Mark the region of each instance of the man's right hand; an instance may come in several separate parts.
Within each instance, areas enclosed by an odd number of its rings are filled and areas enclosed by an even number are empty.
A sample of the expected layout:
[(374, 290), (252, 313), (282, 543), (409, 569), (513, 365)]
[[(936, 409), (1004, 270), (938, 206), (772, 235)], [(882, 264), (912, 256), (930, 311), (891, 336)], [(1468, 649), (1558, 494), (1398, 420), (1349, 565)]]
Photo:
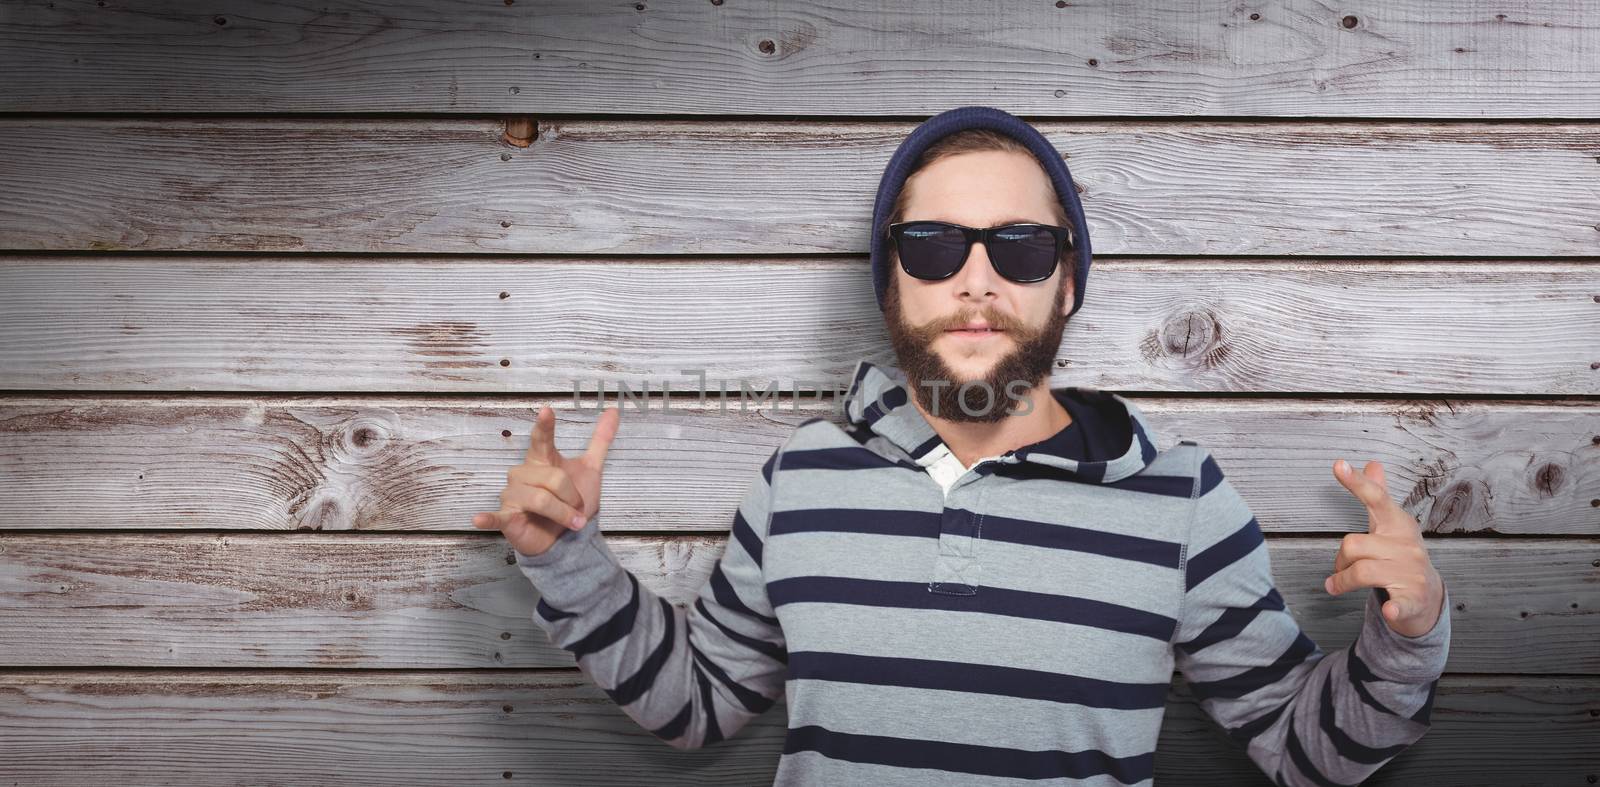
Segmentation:
[(549, 549), (565, 529), (580, 529), (598, 513), (602, 470), (607, 452), (618, 430), (620, 407), (606, 408), (600, 412), (587, 450), (577, 457), (565, 458), (556, 450), (554, 442), (554, 411), (546, 405), (537, 414), (524, 462), (507, 471), (508, 483), (500, 495), (501, 509), (496, 512), (481, 512), (473, 516), (474, 528), (499, 530), (516, 551), (529, 556), (538, 555)]

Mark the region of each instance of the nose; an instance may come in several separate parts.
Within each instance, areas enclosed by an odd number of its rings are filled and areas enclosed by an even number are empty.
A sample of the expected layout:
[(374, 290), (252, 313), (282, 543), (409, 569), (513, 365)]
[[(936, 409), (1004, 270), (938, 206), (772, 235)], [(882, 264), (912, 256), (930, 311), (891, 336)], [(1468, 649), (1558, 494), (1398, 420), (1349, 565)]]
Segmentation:
[(973, 243), (966, 261), (954, 276), (954, 294), (958, 299), (984, 301), (994, 298), (997, 294), (996, 289), (999, 277), (987, 255), (986, 243), (978, 241)]

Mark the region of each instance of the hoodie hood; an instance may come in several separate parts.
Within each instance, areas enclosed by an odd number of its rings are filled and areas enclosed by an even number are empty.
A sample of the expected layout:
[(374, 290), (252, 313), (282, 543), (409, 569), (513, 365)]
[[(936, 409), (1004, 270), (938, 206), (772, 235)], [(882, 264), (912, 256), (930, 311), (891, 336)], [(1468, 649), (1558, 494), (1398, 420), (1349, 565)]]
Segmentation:
[[(1140, 472), (1158, 456), (1155, 435), (1144, 415), (1132, 402), (1114, 393), (1073, 386), (1050, 389), (1059, 398), (1068, 391), (1079, 392), (1105, 422), (1128, 436), (1121, 454), (1102, 460), (1081, 460), (1064, 455), (1062, 433), (1005, 453), (997, 461), (1006, 465), (1030, 464), (1079, 482), (1105, 484), (1119, 481)], [(943, 444), (943, 440), (913, 403), (905, 375), (899, 368), (877, 365), (863, 358), (856, 367), (849, 390), (844, 395), (846, 421), (852, 430), (872, 432), (903, 454), (905, 459), (919, 466), (923, 460)]]
[(887, 224), (894, 204), (904, 184), (928, 147), (941, 138), (963, 130), (981, 128), (1000, 132), (1023, 143), (1044, 168), (1065, 211), (1073, 236), (1073, 250), (1076, 256), (1073, 305), (1068, 318), (1082, 306), (1092, 259), (1089, 231), (1076, 188), (1064, 159), (1052, 143), (1027, 122), (1000, 109), (984, 106), (964, 106), (942, 112), (923, 122), (904, 139), (891, 157), (880, 180), (872, 216), (870, 251), (871, 268), (878, 305), (882, 309), (891, 270), (889, 262), (891, 247)]

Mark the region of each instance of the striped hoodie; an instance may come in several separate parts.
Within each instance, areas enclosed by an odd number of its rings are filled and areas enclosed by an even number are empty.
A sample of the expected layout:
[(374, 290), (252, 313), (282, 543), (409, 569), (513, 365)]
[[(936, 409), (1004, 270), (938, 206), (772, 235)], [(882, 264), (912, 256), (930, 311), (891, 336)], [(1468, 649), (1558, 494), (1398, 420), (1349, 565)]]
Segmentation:
[(546, 553), (517, 556), (518, 566), (542, 595), (531, 618), (634, 721), (676, 748), (700, 747), (724, 740), (785, 695), (788, 723), (776, 785), (1149, 785), (1174, 668), (1181, 672), (1203, 709), (1279, 785), (1356, 784), (1424, 735), (1450, 635), (1449, 600), (1434, 629), (1418, 638), (1400, 635), (1382, 621), (1378, 589), (1366, 593), (1365, 620), (1352, 646), (1326, 653), (1302, 632), (1275, 586), (1261, 528), (1206, 448), (1187, 440), (1161, 451), (1148, 421), (1132, 402), (1113, 393), (1088, 391), (1104, 409), (1128, 419), (1126, 449), (1107, 461), (1079, 461), (1051, 452), (1051, 438), (979, 462), (944, 490), (922, 463), (943, 441), (911, 402), (903, 372), (861, 361), (845, 396), (843, 424), (819, 417), (800, 424), (762, 466), (733, 514), (731, 538), (694, 603), (681, 608), (654, 594), (619, 564), (594, 525), (563, 533)]

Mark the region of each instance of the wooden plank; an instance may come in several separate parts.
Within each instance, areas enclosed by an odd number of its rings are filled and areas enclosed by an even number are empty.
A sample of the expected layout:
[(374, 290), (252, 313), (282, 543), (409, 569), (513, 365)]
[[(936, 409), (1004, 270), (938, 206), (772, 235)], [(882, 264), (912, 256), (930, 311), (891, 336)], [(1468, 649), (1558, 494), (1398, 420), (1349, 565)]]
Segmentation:
[[(677, 751), (649, 735), (578, 672), (380, 672), (54, 671), (0, 672), (0, 738), (8, 741), (0, 778), (30, 785), (195, 782), (217, 785), (291, 784), (454, 785), (521, 783), (560, 785), (769, 785), (782, 749), (788, 706), (781, 700), (729, 739), (702, 750)], [(1428, 734), (1369, 779), (1367, 785), (1581, 784), (1600, 754), (1600, 721), (1592, 711), (1600, 699), (1600, 679), (1592, 677), (1446, 676), (1440, 681)], [(1268, 785), (1257, 767), (1205, 716), (1181, 679), (1174, 679), (1157, 751), (1155, 781), (1162, 785)]]
[[(490, 119), (245, 118), (13, 118), (0, 120), (0, 145), (9, 158), (0, 175), (0, 249), (100, 251), (225, 251), (603, 254), (864, 254), (868, 248), (871, 205), (884, 165), (915, 122), (595, 120), (537, 118), (537, 138), (525, 148), (504, 141), (502, 122)], [(1600, 185), (1600, 125), (1560, 123), (1068, 122), (1036, 124), (1071, 161), (1097, 254), (1592, 256), (1600, 252), (1600, 220), (1593, 207)]]
[[(470, 513), (495, 508), (509, 468), (521, 462), (537, 409), (547, 403), (557, 409), (557, 447), (572, 454), (587, 446), (597, 403), (592, 386), (579, 400), (519, 395), (468, 401), (446, 397), (18, 396), (0, 399), (0, 529), (359, 530), (472, 531)], [(1341, 533), (1366, 527), (1364, 510), (1331, 475), (1335, 459), (1383, 462), (1393, 496), (1432, 533), (1600, 536), (1600, 411), (1587, 401), (1383, 400), (1140, 397), (1132, 398), (1151, 423), (1161, 449), (1187, 438), (1208, 447), (1269, 533)], [(817, 416), (841, 422), (833, 402), (818, 403), (808, 394), (782, 402), (668, 400), (653, 386), (652, 398), (629, 400), (609, 458), (600, 512), (606, 527), (620, 531), (726, 531), (738, 500), (762, 464), (800, 422)]]
[[(817, 387), (844, 389), (859, 358), (895, 363), (866, 267), (857, 260), (811, 259), (717, 261), (405, 259), (262, 257), (220, 260), (173, 257), (71, 258), (48, 256), (0, 260), (0, 388), (71, 390), (522, 392), (570, 393), (625, 381), (635, 390), (696, 389), (700, 368), (710, 389)], [(1120, 390), (1404, 394), (1600, 395), (1600, 266), (1582, 262), (1113, 260), (1094, 265), (1084, 305), (1065, 330), (1052, 382)]]
[(0, 112), (502, 112), (923, 115), (966, 103), (989, 103), (1026, 115), (1600, 117), (1600, 69), (1593, 54), (1600, 43), (1600, 11), (1588, 4), (1520, 5), (1488, 10), (1435, 0), (1222, 6), (1199, 2), (1008, 5), (1003, 10), (971, 0), (937, 6), (784, 3), (781, 16), (765, 5), (634, 3), (600, 6), (574, 0), (502, 3), (437, 0), (375, 4), (343, 0), (308, 6), (223, 0), (198, 11), (176, 0), (129, 5), (105, 4), (88, 14), (72, 3), (28, 3), (9, 8), (0, 20), (0, 71), (8, 75)]
[[(509, 560), (512, 552), (498, 534), (449, 535), (309, 534), (79, 534), (0, 534), (0, 666), (322, 667), (415, 668), (573, 666), (570, 655), (552, 647), (530, 618), (539, 594)], [(1600, 674), (1600, 588), (1600, 539), (1432, 539), (1428, 551), (1452, 593), (1451, 671)], [(1328, 595), (1322, 586), (1339, 547), (1337, 538), (1271, 538), (1275, 582), (1309, 636), (1329, 650), (1350, 644), (1361, 626), (1363, 611), (1361, 594)], [(678, 605), (692, 602), (724, 548), (726, 537), (611, 535), (605, 536), (620, 560), (647, 587)]]

